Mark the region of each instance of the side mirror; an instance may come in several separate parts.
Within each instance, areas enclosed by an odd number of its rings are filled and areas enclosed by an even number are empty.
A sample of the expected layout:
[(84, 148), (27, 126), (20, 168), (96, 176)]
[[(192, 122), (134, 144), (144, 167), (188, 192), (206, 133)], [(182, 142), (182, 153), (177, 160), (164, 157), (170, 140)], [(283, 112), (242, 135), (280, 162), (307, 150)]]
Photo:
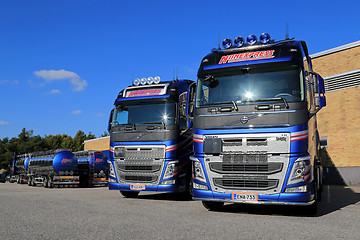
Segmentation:
[(325, 106), (326, 106), (326, 102), (325, 91), (324, 79), (318, 74), (317, 73), (318, 89), (319, 106), (320, 109)]
[(311, 74), (315, 75), (316, 79), (316, 84), (315, 82), (316, 87), (314, 100), (315, 102), (316, 109), (315, 111), (311, 111), (309, 116), (310, 118), (314, 116), (319, 110), (326, 106), (325, 87), (323, 78), (318, 74), (314, 72), (308, 72)]
[(112, 109), (110, 115), (108, 123), (108, 131), (110, 134), (112, 119), (113, 119), (114, 109)]
[(196, 84), (195, 82), (191, 84), (188, 89), (187, 99), (186, 110), (186, 116), (191, 120), (193, 116), (194, 108), (195, 92), (196, 88)]

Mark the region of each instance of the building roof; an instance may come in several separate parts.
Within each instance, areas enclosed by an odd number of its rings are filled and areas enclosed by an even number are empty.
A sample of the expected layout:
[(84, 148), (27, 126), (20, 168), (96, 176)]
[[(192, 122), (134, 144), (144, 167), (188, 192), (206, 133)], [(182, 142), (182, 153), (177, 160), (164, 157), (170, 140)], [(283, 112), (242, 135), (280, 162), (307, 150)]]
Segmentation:
[(97, 141), (103, 139), (110, 138), (110, 136), (104, 136), (106, 137), (94, 138), (96, 139), (85, 140), (84, 143), (86, 142)]
[(360, 40), (358, 41), (344, 45), (330, 49), (317, 53), (313, 54), (310, 55), (311, 58), (315, 58), (324, 56), (330, 54), (334, 53), (348, 49), (353, 48), (359, 46), (360, 46)]

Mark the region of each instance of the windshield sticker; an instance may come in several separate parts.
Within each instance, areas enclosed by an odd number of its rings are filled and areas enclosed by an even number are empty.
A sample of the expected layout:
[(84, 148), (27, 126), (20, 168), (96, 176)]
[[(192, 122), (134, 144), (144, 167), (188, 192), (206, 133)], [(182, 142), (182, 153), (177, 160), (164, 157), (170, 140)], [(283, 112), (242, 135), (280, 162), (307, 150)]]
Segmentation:
[(219, 64), (229, 63), (242, 61), (251, 60), (266, 59), (275, 57), (274, 56), (274, 51), (276, 50), (266, 50), (268, 51), (263, 51), (251, 52), (241, 53), (223, 56), (222, 57), (219, 62)]
[(126, 93), (126, 97), (132, 97), (145, 96), (156, 95), (160, 95), (162, 91), (162, 89), (148, 89), (146, 90), (140, 90), (130, 91)]

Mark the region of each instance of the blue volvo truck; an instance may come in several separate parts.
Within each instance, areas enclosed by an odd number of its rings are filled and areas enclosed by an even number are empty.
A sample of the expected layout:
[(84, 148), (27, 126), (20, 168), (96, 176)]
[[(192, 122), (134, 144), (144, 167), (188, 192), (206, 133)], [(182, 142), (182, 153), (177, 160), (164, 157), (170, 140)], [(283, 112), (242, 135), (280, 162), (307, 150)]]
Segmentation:
[(160, 82), (160, 77), (135, 79), (134, 84), (120, 91), (114, 103), (115, 107), (111, 112), (109, 123), (110, 147), (109, 190), (119, 190), (124, 197), (136, 197), (141, 191), (172, 193), (184, 191), (188, 194), (191, 190), (191, 162), (189, 158), (193, 153), (193, 139), (192, 124), (187, 113), (189, 99), (194, 98), (194, 94), (189, 96), (188, 92), (192, 89), (193, 94), (195, 89), (195, 82), (188, 80), (179, 80)]
[(314, 72), (306, 43), (292, 39), (273, 41), (268, 33), (262, 33), (259, 38), (252, 34), (245, 39), (240, 36), (233, 40), (226, 38), (222, 43), (223, 49), (213, 49), (210, 54), (204, 57), (199, 68), (194, 111), (194, 154), (191, 158), (193, 167), (193, 193), (194, 199), (202, 200), (203, 205), (210, 210), (220, 209), (225, 202), (257, 204), (292, 205), (304, 206), (304, 210), (316, 211), (316, 203), (321, 199), (322, 171), (319, 153), (319, 137), (317, 126), (316, 113), (326, 105), (324, 86), (324, 82), (320, 75)]

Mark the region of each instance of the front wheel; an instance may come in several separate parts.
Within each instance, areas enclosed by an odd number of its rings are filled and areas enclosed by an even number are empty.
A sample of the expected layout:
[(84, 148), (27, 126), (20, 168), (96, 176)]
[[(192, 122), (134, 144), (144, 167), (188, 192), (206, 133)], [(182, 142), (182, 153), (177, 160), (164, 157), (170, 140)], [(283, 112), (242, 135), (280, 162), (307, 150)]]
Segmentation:
[(207, 209), (211, 211), (216, 211), (221, 210), (224, 204), (224, 202), (220, 202), (206, 201), (202, 201), (203, 206)]
[(139, 192), (137, 191), (120, 191), (121, 194), (125, 197), (129, 198), (133, 198), (139, 195)]

